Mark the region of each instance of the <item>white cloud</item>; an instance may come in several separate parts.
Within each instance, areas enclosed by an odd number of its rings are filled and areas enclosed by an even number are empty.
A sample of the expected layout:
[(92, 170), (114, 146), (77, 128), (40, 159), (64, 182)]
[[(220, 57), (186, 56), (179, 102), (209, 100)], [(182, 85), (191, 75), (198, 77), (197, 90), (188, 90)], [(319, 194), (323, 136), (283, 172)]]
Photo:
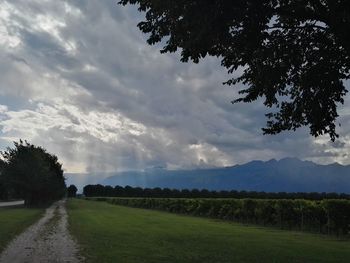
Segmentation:
[(0, 3), (0, 46), (5, 49), (8, 50), (15, 48), (19, 46), (21, 42), (20, 38), (14, 29), (17, 26), (16, 23), (11, 21), (11, 13), (16, 13), (16, 9), (7, 2), (6, 1), (2, 3)]

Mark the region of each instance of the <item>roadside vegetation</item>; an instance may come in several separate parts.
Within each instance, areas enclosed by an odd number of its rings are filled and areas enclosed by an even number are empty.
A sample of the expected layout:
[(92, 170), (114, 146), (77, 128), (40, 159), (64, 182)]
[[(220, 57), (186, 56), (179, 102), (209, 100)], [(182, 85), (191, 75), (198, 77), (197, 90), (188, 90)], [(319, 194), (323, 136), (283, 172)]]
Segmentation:
[(72, 199), (68, 204), (70, 230), (79, 242), (86, 257), (89, 262), (111, 262), (140, 263), (145, 262), (149, 263), (166, 262), (204, 262), (272, 262), (323, 262), (350, 262), (350, 243), (324, 236), (290, 231), (283, 231), (249, 226), (217, 220), (179, 215), (149, 210), (119, 206), (101, 202)]
[(35, 208), (13, 207), (8, 207), (4, 208), (0, 208), (0, 253), (11, 240), (40, 218), (43, 213), (44, 209), (39, 208)]

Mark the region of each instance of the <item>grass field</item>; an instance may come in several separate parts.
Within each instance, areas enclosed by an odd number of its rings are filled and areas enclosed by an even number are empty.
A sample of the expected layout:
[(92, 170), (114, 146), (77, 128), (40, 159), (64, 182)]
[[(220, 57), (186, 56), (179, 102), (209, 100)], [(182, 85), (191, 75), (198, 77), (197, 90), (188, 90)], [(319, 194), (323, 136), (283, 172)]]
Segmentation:
[(340, 241), (329, 237), (317, 235), (246, 226), (202, 218), (177, 215), (161, 212), (117, 206), (102, 202), (79, 200), (75, 199), (69, 202), (68, 207), (70, 230), (80, 243), (82, 250), (89, 262), (103, 262), (144, 263), (171, 262), (192, 263), (196, 262), (207, 263), (242, 262), (350, 262), (350, 241)]
[(12, 207), (10, 208), (0, 208), (0, 253), (4, 249), (7, 243), (13, 238), (24, 230), (29, 226), (39, 219), (45, 209), (36, 209), (32, 208), (30, 209), (22, 207)]

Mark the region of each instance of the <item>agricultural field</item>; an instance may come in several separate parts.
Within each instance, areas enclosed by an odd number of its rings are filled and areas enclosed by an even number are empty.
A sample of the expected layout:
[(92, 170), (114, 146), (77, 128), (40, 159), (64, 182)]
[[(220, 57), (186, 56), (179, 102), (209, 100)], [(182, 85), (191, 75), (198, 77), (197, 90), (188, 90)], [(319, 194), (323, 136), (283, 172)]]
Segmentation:
[(40, 218), (44, 211), (44, 209), (35, 208), (13, 207), (0, 207), (0, 252), (5, 248), (7, 243), (17, 235), (19, 234), (28, 227)]
[(218, 198), (213, 199), (207, 198), (147, 198), (93, 197), (88, 199), (98, 201), (104, 201), (113, 204), (139, 208), (161, 210), (174, 213), (219, 219), (241, 223), (275, 227), (283, 229), (303, 231), (348, 237), (350, 233), (350, 200), (320, 200), (288, 199), (256, 199), (250, 198), (238, 199), (226, 198), (222, 199)]
[(68, 202), (69, 225), (70, 230), (80, 244), (81, 250), (88, 262), (122, 262), (126, 263), (189, 262), (213, 263), (238, 262), (350, 262), (350, 241), (338, 239), (334, 236), (329, 236), (245, 225), (214, 219), (195, 217), (184, 215), (172, 214), (165, 212), (127, 207), (101, 202), (73, 199)]

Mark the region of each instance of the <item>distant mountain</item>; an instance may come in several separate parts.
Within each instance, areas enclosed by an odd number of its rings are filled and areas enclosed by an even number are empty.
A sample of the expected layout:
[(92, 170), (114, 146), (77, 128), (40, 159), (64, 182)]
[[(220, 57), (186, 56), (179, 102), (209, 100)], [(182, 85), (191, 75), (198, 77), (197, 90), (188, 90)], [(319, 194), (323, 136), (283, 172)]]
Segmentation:
[(327, 192), (350, 193), (350, 166), (344, 166), (337, 163), (326, 165), (321, 165), (308, 161), (302, 161), (296, 158), (285, 158), (278, 161), (274, 159), (267, 161), (252, 161), (248, 163), (231, 167), (208, 169), (180, 170), (150, 169), (142, 172), (138, 171), (124, 172), (118, 173), (103, 180), (99, 183), (106, 185), (119, 185), (123, 186), (127, 185), (145, 187), (164, 187), (181, 189), (186, 188), (191, 189), (193, 188), (215, 190), (238, 190), (255, 191), (278, 192), (282, 191), (289, 192)]
[[(145, 171), (133, 171), (110, 174), (106, 174), (94, 175), (93, 180), (86, 179), (90, 176), (85, 174), (86, 178), (85, 183), (93, 184), (98, 183), (105, 185), (137, 186), (142, 187), (163, 187), (182, 189), (186, 188), (188, 189), (231, 190), (261, 191), (272, 192), (327, 192), (350, 193), (350, 165), (344, 166), (337, 163), (326, 165), (321, 165), (308, 161), (302, 161), (296, 158), (285, 158), (278, 161), (274, 159), (267, 161), (252, 161), (246, 164), (223, 168), (207, 169), (183, 170), (168, 170), (160, 168), (149, 169)], [(68, 181), (74, 181), (74, 175), (68, 175)], [(81, 182), (79, 186), (84, 186)], [(81, 174), (80, 177), (85, 178)]]

